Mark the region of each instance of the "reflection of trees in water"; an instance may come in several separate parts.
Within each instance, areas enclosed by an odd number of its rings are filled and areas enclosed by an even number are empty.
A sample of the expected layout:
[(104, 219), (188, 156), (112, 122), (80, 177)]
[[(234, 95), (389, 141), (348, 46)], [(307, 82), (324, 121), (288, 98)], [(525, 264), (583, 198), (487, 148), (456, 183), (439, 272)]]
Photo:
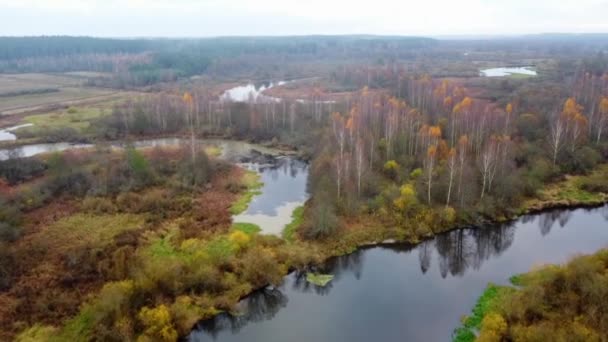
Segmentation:
[[(453, 276), (462, 276), (468, 268), (479, 269), (483, 262), (494, 256), (497, 256), (510, 247), (513, 241), (515, 228), (514, 224), (507, 224), (494, 227), (483, 227), (475, 229), (461, 229), (437, 236), (434, 242), (439, 256), (439, 267), (441, 276), (445, 278), (449, 272)], [(429, 265), (424, 267), (430, 267), (430, 261)]]
[(273, 180), (277, 179), (279, 174), (291, 175), (292, 178), (296, 178), (300, 172), (305, 172), (308, 166), (305, 162), (289, 157), (282, 158), (273, 158), (272, 165), (260, 167), (260, 171), (269, 171), (270, 175)]
[(555, 210), (551, 211), (545, 212), (537, 214), (539, 222), (539, 226), (542, 236), (547, 235), (551, 230), (555, 222), (560, 222), (559, 223), (562, 228), (567, 224), (570, 219), (572, 215), (572, 211), (568, 210)]
[(281, 291), (275, 288), (267, 288), (255, 292), (239, 303), (241, 314), (235, 316), (227, 313), (223, 313), (209, 320), (202, 321), (198, 323), (195, 330), (188, 339), (192, 341), (198, 341), (203, 340), (206, 335), (209, 335), (216, 339), (220, 332), (229, 330), (233, 333), (236, 333), (250, 322), (258, 322), (272, 319), (278, 312), (282, 308), (286, 306), (288, 299)]
[(294, 281), (291, 288), (299, 292), (308, 293), (314, 293), (323, 296), (329, 294), (329, 293), (333, 287), (333, 283), (329, 282), (326, 286), (319, 286), (311, 283), (306, 280), (306, 272), (296, 272), (294, 275)]
[[(444, 279), (449, 274), (453, 276), (462, 276), (471, 267), (476, 270), (480, 268), (484, 261), (498, 256), (508, 249), (513, 243), (516, 227), (516, 223), (527, 223), (537, 219), (542, 235), (548, 234), (556, 221), (564, 227), (572, 216), (572, 211), (560, 210), (525, 216), (515, 223), (468, 229), (460, 229), (442, 234), (431, 240), (425, 241), (416, 246), (404, 244), (385, 245), (377, 248), (387, 249), (397, 253), (408, 253), (413, 252), (417, 249), (421, 272), (425, 274), (431, 267), (433, 253), (436, 249), (439, 259), (439, 272)], [(190, 340), (199, 341), (209, 335), (216, 339), (220, 331), (230, 330), (236, 333), (249, 322), (254, 322), (272, 319), (280, 309), (286, 306), (288, 300), (278, 289), (268, 288), (254, 293), (241, 303), (244, 314), (239, 316), (232, 316), (228, 314), (221, 314), (214, 319), (199, 323), (195, 332), (190, 336)], [(314, 285), (306, 281), (306, 272), (298, 272), (288, 275), (293, 278), (292, 288), (300, 292), (327, 295), (333, 288), (333, 283), (339, 281), (344, 275), (352, 273), (356, 279), (360, 279), (362, 275), (366, 249), (361, 249), (351, 254), (329, 259), (324, 265), (312, 271), (334, 275), (334, 280), (324, 287)], [(601, 208), (588, 211), (599, 212), (608, 222), (608, 205)]]
[(340, 257), (332, 258), (325, 263), (322, 268), (321, 272), (334, 275), (334, 279), (338, 280), (346, 273), (352, 273), (356, 279), (360, 279), (362, 274), (363, 269), (363, 265), (365, 250), (358, 250), (350, 254), (346, 255)]
[(608, 205), (606, 205), (599, 209), (601, 214), (604, 219), (604, 220), (608, 221)]

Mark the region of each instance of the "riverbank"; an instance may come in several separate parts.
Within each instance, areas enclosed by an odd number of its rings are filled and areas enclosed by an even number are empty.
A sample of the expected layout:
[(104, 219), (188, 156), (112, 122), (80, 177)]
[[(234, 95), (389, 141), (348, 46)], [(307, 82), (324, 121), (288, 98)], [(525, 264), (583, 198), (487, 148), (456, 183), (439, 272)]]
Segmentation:
[[(286, 234), (293, 246), (303, 245), (307, 249), (318, 250), (319, 263), (315, 265), (306, 265), (305, 269), (310, 271), (322, 269), (322, 265), (332, 258), (350, 254), (362, 248), (370, 248), (376, 246), (394, 246), (406, 244), (414, 248), (440, 234), (445, 234), (463, 227), (481, 229), (485, 229), (478, 225), (459, 225), (455, 224), (420, 237), (416, 236), (407, 236), (400, 228), (389, 228), (379, 223), (378, 219), (371, 217), (359, 217), (355, 220), (351, 220), (343, 224), (344, 228), (336, 233), (338, 238), (328, 238), (320, 241), (308, 242), (297, 237), (297, 226), (304, 224), (300, 211), (295, 217)], [(605, 198), (605, 194), (595, 194), (590, 197), (586, 196), (574, 198), (566, 203), (553, 201), (553, 198), (545, 197), (545, 191), (552, 193), (554, 188), (563, 188), (573, 184), (573, 179), (582, 180), (580, 176), (575, 178), (567, 177), (561, 181), (547, 186), (545, 190), (539, 193), (539, 198), (542, 194), (545, 201), (538, 200), (533, 202), (525, 201), (521, 210), (515, 215), (508, 219), (512, 221), (528, 213), (538, 213), (557, 208), (565, 208), (594, 207), (607, 202), (598, 200), (598, 198)], [(484, 226), (495, 224), (504, 224), (507, 219), (500, 217), (492, 221), (488, 220), (484, 221)], [(528, 207), (528, 203), (542, 204), (542, 210), (535, 206)], [(304, 207), (304, 217), (311, 215), (310, 211), (306, 213), (309, 207)], [(239, 299), (240, 300), (248, 298), (249, 294)], [(606, 167), (602, 167), (602, 172)]]
[[(522, 201), (520, 207), (511, 209), (511, 214), (492, 217), (485, 217), (479, 216), (475, 221), (433, 222), (434, 226), (427, 230), (416, 232), (416, 227), (408, 226), (404, 229), (395, 227), (391, 228), (387, 227), (383, 217), (365, 215), (343, 220), (340, 231), (337, 238), (329, 238), (321, 242), (322, 250), (331, 251), (329, 256), (338, 256), (350, 253), (362, 246), (370, 246), (394, 243), (404, 243), (417, 244), (438, 234), (461, 228), (474, 227), (482, 227), (490, 225), (501, 224), (513, 221), (526, 214), (533, 214), (555, 209), (594, 208), (608, 203), (608, 192), (591, 192), (584, 189), (587, 184), (598, 178), (608, 180), (608, 164), (602, 164), (588, 175), (566, 176), (557, 182), (545, 185), (537, 194), (537, 198), (529, 198)], [(422, 224), (421, 220), (417, 220), (412, 224), (417, 225)], [(412, 229), (412, 232), (406, 232), (405, 229)]]
[(548, 265), (511, 278), (511, 286), (489, 285), (479, 299), (471, 315), (463, 320), (463, 326), (455, 330), (453, 341), (458, 342), (515, 340), (538, 340), (551, 341), (566, 340), (599, 341), (608, 336), (608, 326), (605, 321), (607, 292), (606, 272), (608, 268), (608, 250), (604, 249), (590, 255), (577, 257), (562, 265)]

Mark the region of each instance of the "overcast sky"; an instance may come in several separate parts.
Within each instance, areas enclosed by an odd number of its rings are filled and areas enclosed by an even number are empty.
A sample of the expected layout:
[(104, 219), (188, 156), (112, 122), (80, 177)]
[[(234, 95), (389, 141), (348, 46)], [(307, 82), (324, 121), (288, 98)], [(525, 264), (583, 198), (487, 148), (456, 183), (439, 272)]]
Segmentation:
[(519, 34), (555, 32), (608, 32), (608, 0), (369, 0), (365, 1), (353, 0), (98, 0), (0, 0), (0, 36), (27, 35), (83, 35), (113, 37), (157, 36), (176, 37), (194, 37), (244, 35), (360, 34), (359, 33), (433, 36), (472, 34), (476, 35)]

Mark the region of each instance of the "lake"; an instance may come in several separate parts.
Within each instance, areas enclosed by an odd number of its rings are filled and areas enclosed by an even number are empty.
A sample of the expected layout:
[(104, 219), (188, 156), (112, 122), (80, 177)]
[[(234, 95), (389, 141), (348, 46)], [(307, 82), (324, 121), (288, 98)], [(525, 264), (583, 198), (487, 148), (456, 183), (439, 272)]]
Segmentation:
[(480, 71), (480, 76), (489, 77), (501, 77), (515, 75), (537, 76), (537, 72), (531, 69), (532, 67), (527, 66), (525, 67), (504, 67), (484, 69)]
[(287, 83), (287, 81), (280, 81), (276, 82), (272, 82), (262, 83), (258, 84), (250, 83), (243, 85), (238, 86), (227, 90), (219, 97), (224, 100), (229, 100), (237, 102), (247, 102), (251, 100), (255, 101), (259, 99), (268, 99), (274, 101), (279, 101), (279, 99), (272, 97), (261, 95), (264, 91), (273, 87), (283, 85)]
[(509, 276), (530, 270), (534, 266), (549, 263), (561, 263), (578, 253), (592, 253), (608, 245), (608, 206), (596, 209), (556, 210), (523, 217), (511, 223), (479, 228), (458, 229), (441, 235), (418, 245), (399, 244), (361, 249), (353, 254), (329, 260), (321, 271), (336, 276), (328, 286), (320, 287), (307, 283), (303, 274), (292, 273), (285, 277), (283, 284), (276, 288), (271, 287), (255, 292), (240, 303), (241, 315), (222, 314), (213, 319), (200, 322), (188, 337), (188, 341), (262, 341), (266, 342), (301, 341), (449, 341), (462, 316), (468, 314), (489, 282), (507, 285)]

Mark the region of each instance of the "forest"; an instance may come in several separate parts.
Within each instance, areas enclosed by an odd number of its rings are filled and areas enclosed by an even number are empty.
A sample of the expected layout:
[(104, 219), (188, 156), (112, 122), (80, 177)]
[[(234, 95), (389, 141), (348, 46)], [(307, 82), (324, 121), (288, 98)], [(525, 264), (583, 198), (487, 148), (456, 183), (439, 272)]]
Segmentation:
[[(491, 40), (447, 40), (413, 37), (351, 36), (245, 37), (196, 39), (107, 39), (83, 37), (0, 37), (0, 104), (0, 166), (0, 339), (23, 341), (174, 341), (188, 336), (198, 323), (228, 313), (238, 317), (243, 298), (270, 285), (277, 290), (292, 271), (321, 290), (333, 277), (318, 272), (328, 259), (353, 253), (361, 247), (389, 242), (418, 245), (465, 227), (481, 230), (551, 209), (605, 206), (608, 195), (608, 37), (599, 34), (577, 37), (543, 35)], [(458, 333), (454, 340), (509, 341), (570, 340), (602, 341), (608, 337), (604, 300), (606, 252), (578, 258), (563, 266), (548, 266), (517, 278), (516, 288), (500, 289), (491, 309), (475, 327), (476, 332)], [(289, 222), (276, 234), (267, 233), (263, 223), (238, 221), (265, 193), (264, 168), (288, 159), (306, 164), (306, 197), (288, 212)], [(487, 76), (495, 69), (515, 69), (501, 76)], [(291, 191), (283, 187), (274, 197)]]

